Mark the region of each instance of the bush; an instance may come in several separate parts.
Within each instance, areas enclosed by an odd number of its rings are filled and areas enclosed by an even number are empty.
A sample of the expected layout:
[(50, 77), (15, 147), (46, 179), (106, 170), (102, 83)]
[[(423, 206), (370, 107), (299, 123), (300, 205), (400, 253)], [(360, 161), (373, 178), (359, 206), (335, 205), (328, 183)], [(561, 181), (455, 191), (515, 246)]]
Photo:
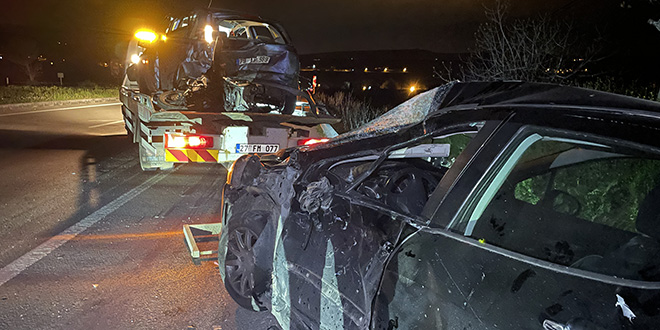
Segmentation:
[(385, 107), (378, 108), (372, 106), (370, 102), (363, 100), (358, 100), (350, 93), (340, 91), (331, 95), (320, 93), (316, 94), (315, 98), (319, 104), (325, 105), (331, 113), (341, 118), (342, 122), (340, 123), (341, 127), (335, 127), (340, 134), (357, 128), (385, 113), (388, 109)]
[(95, 85), (86, 87), (69, 87), (47, 86), (12, 86), (0, 87), (0, 104), (7, 104), (26, 103), (48, 101), (56, 101), (82, 99), (101, 98), (118, 97), (118, 87), (100, 87)]
[(616, 79), (613, 77), (597, 77), (591, 80), (581, 81), (575, 83), (576, 86), (607, 92), (615, 93), (650, 100), (655, 100), (658, 95), (658, 89), (654, 84), (644, 83), (637, 81), (624, 81), (620, 79)]

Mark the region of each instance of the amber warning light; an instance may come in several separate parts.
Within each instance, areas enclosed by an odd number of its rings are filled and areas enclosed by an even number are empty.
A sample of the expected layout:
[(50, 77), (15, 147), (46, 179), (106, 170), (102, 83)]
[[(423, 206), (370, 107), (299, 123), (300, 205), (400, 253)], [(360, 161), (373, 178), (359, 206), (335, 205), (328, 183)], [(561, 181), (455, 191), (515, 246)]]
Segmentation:
[(154, 32), (150, 30), (145, 29), (141, 29), (137, 31), (136, 32), (134, 36), (139, 40), (144, 41), (151, 43), (153, 43), (158, 37), (158, 35)]
[(299, 146), (306, 145), (308, 145), (307, 146), (321, 143), (325, 143), (329, 141), (329, 139), (327, 138), (312, 138), (310, 139), (306, 139), (298, 140), (298, 144)]
[(165, 147), (167, 148), (186, 149), (184, 148), (199, 149), (207, 149), (213, 147), (213, 138), (209, 136), (193, 135), (181, 135), (165, 134)]

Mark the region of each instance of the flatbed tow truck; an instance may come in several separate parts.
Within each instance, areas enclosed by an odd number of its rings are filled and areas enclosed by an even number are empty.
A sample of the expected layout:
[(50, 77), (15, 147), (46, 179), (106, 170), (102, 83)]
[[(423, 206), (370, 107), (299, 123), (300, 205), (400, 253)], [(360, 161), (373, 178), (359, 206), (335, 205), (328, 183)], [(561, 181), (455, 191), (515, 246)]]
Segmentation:
[(297, 53), (284, 29), (278, 24), (253, 15), (215, 9), (200, 9), (171, 18), (165, 32), (161, 34), (145, 29), (138, 30), (129, 47), (126, 58), (127, 70), (120, 96), (125, 127), (133, 142), (139, 144), (139, 159), (142, 170), (170, 169), (177, 163), (221, 163), (227, 166), (242, 155), (250, 153), (274, 153), (282, 149), (315, 142), (322, 138), (337, 135), (329, 124), (340, 122), (316, 104), (309, 89), (300, 89), (299, 63)]
[[(176, 163), (215, 163), (224, 165), (229, 171), (231, 163), (243, 155), (253, 153), (275, 153), (282, 149), (320, 142), (337, 134), (330, 124), (341, 121), (316, 104), (309, 89), (300, 89), (299, 62), (296, 52), (283, 28), (278, 24), (253, 15), (209, 8), (198, 10), (171, 18), (165, 33), (159, 34), (151, 30), (139, 30), (129, 45), (126, 60), (127, 72), (119, 94), (125, 127), (133, 142), (138, 144), (140, 166), (144, 171), (172, 169)], [(183, 225), (183, 231), (187, 246), (195, 263), (210, 259), (218, 248), (217, 239), (222, 227), (221, 223)]]
[(146, 171), (159, 169), (163, 170), (170, 169), (177, 163), (220, 163), (227, 167), (242, 155), (250, 153), (275, 153), (281, 149), (314, 143), (336, 134), (329, 124), (340, 121), (332, 116), (318, 114), (316, 105), (307, 101), (299, 102), (292, 114), (241, 112), (208, 112), (196, 111), (185, 108), (175, 108), (159, 102), (159, 94), (153, 97), (122, 86), (120, 93), (124, 121), (126, 129), (133, 142), (139, 144), (139, 157), (141, 168)]

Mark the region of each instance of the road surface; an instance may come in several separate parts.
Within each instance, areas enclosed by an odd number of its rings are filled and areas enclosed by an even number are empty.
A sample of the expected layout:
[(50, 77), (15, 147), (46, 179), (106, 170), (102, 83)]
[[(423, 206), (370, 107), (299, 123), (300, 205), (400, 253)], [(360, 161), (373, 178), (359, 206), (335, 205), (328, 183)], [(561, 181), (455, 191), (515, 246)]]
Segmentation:
[(267, 329), (274, 324), (270, 315), (243, 310), (233, 302), (223, 287), (215, 264), (209, 261), (194, 266), (183, 242), (182, 224), (217, 222), (221, 190), (227, 171), (220, 165), (182, 165), (171, 171), (142, 173), (138, 164), (137, 149), (125, 135), (119, 103), (104, 105), (88, 105), (34, 109), (0, 109), (0, 329)]

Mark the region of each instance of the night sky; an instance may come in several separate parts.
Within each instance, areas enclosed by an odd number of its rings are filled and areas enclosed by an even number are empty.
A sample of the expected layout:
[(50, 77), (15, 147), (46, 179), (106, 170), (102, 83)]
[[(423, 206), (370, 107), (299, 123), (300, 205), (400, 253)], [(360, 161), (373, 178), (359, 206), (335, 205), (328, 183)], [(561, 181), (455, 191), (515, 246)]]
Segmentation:
[[(493, 1), (439, 0), (351, 0), (318, 1), (214, 0), (213, 6), (253, 13), (284, 24), (300, 54), (338, 51), (400, 49), (422, 49), (445, 53), (466, 52), (474, 44), (473, 36), (478, 24), (484, 20), (484, 5), (490, 5)], [(44, 52), (52, 52), (63, 46), (57, 42), (65, 42), (85, 56), (106, 60), (110, 57), (122, 58), (124, 51), (123, 46), (137, 28), (144, 26), (158, 26), (166, 15), (196, 5), (206, 7), (208, 0), (64, 0), (58, 1), (22, 0), (4, 2), (0, 14), (0, 54), (6, 53), (13, 39), (29, 37), (35, 39)], [(515, 17), (529, 17), (544, 13), (556, 18), (571, 20), (580, 29), (596, 29), (605, 36), (608, 47), (628, 52), (657, 53), (660, 48), (660, 32), (646, 22), (649, 18), (660, 19), (660, 0), (632, 0), (627, 2), (610, 0), (511, 0), (511, 15)]]

